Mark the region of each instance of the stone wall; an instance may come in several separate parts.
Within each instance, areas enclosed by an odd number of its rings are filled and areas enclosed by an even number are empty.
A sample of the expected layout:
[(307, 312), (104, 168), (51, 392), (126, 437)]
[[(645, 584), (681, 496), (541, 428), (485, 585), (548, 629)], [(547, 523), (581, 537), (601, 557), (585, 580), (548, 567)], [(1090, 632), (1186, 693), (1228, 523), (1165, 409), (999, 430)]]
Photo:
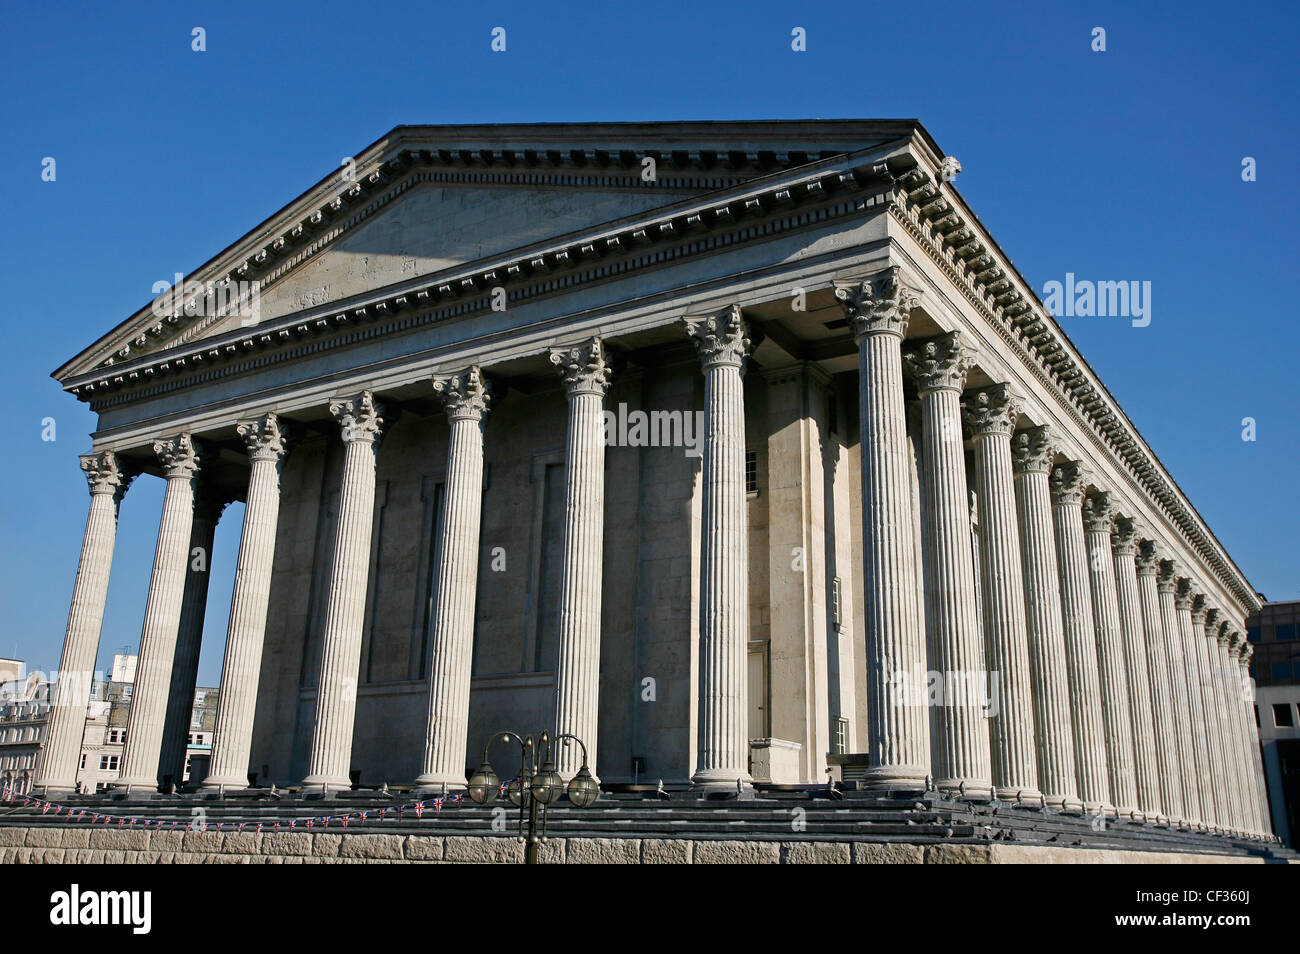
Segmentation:
[[(86, 863), (101, 864), (204, 863), (254, 864), (325, 863), (517, 863), (522, 861), (522, 846), (515, 838), (451, 835), (309, 832), (206, 832), (154, 831), (43, 826), (0, 828), (0, 863)], [(655, 839), (556, 838), (541, 847), (541, 858), (546, 863), (707, 864), (1003, 864), (1026, 863), (1069, 864), (1207, 864), (1262, 863), (1262, 859), (1237, 856), (1033, 846), (842, 842)]]

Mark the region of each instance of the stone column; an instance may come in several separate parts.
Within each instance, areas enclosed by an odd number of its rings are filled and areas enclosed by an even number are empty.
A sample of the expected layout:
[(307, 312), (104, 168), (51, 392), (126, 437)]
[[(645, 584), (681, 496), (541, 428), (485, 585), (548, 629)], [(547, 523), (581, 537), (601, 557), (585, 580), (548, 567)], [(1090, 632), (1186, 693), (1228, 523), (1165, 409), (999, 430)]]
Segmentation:
[(168, 775), (177, 788), (181, 787), (186, 757), (206, 609), (213, 541), (218, 520), (227, 503), (213, 493), (211, 475), (198, 477), (193, 483), (195, 498), (194, 513), (189, 544), (189, 562), (187, 570), (161, 746), (159, 773), (160, 782), (166, 786)]
[(933, 668), (942, 674), (944, 693), (932, 712), (934, 777), (937, 789), (976, 798), (992, 796), (989, 732), (985, 716), (984, 650), (978, 611), (960, 410), (961, 391), (974, 356), (955, 331), (915, 344), (904, 358), (916, 381), (922, 404), (926, 504), (924, 508), (927, 570), (926, 618)]
[(1079, 790), (1087, 811), (1095, 814), (1114, 810), (1110, 795), (1096, 641), (1096, 626), (1093, 610), (1081, 508), (1088, 477), (1080, 461), (1066, 461), (1054, 467), (1050, 479), (1056, 547), (1060, 580), (1068, 681), (1070, 689), (1073, 734)]
[(438, 526), (438, 561), (434, 573), (435, 582), (425, 751), (422, 770), (414, 785), (418, 791), (460, 790), (466, 788), (468, 726), (483, 489), (483, 429), (491, 400), (491, 385), (477, 366), (456, 374), (433, 379), (433, 387), (443, 401), (450, 426), (443, 507)]
[(1111, 539), (1124, 661), (1123, 669), (1129, 697), (1138, 806), (1148, 821), (1157, 822), (1166, 819), (1161, 787), (1162, 767), (1158, 750), (1158, 726), (1150, 676), (1153, 666), (1148, 659), (1148, 643), (1135, 563), (1136, 530), (1131, 518), (1117, 517)]
[[(1133, 724), (1126, 673), (1130, 661), (1124, 648), (1112, 542), (1114, 514), (1109, 493), (1097, 492), (1083, 500), (1082, 511), (1095, 633), (1105, 741), (1105, 753), (1110, 793), (1117, 812), (1121, 817), (1138, 818), (1140, 814), (1134, 763)], [(1144, 660), (1140, 671), (1146, 672)]]
[(330, 412), (339, 422), (346, 447), (329, 581), (329, 594), (322, 625), (322, 652), (308, 773), (302, 784), (310, 792), (350, 789), (350, 763), (374, 515), (376, 461), (385, 411), (368, 390), (355, 397), (330, 402)]
[(1236, 704), (1240, 692), (1231, 634), (1222, 612), (1216, 610), (1216, 621), (1213, 625), (1214, 637), (1211, 646), (1214, 656), (1214, 672), (1225, 778), (1230, 808), (1227, 827), (1236, 834), (1246, 831), (1246, 819), (1243, 780), (1239, 763), (1240, 739), (1237, 731)]
[(911, 311), (920, 306), (916, 294), (902, 283), (895, 269), (880, 278), (836, 287), (835, 295), (843, 307), (859, 350), (859, 383), (865, 647), (867, 704), (868, 785), (875, 789), (923, 790), (930, 773), (930, 744), (924, 679), (927, 668), (926, 642), (918, 611), (918, 585), (909, 474), (909, 454), (902, 378), (901, 345)]
[(1019, 530), (1024, 568), (1031, 679), (1033, 689), (1040, 786), (1047, 804), (1056, 807), (1082, 808), (1078, 793), (1072, 735), (1069, 692), (1058, 571), (1048, 476), (1056, 452), (1046, 426), (1030, 428), (1015, 434), (1012, 441)]
[(1253, 775), (1253, 761), (1250, 750), (1251, 739), (1255, 732), (1253, 711), (1254, 699), (1247, 666), (1242, 667), (1242, 659), (1248, 655), (1249, 645), (1239, 631), (1231, 630), (1228, 659), (1230, 683), (1229, 705), (1234, 732), (1235, 760), (1241, 798), (1242, 832), (1253, 838), (1261, 827)]
[(1206, 746), (1209, 783), (1202, 790), (1209, 793), (1212, 820), (1216, 830), (1221, 831), (1228, 827), (1230, 813), (1225, 775), (1222, 770), (1222, 751), (1216, 683), (1213, 669), (1215, 661), (1207, 634), (1206, 625), (1209, 609), (1204, 594), (1196, 594), (1193, 599), (1190, 610), (1194, 644), (1196, 648), (1200, 686), (1201, 717), (1203, 721), (1202, 733)]
[(697, 788), (733, 791), (752, 782), (748, 772), (747, 689), (748, 605), (747, 520), (744, 475), (745, 429), (742, 370), (750, 343), (740, 309), (736, 305), (710, 318), (686, 319), (686, 330), (698, 348), (705, 377), (705, 433), (702, 480), (703, 486), (700, 606), (699, 693), (697, 765), (692, 780)]
[(1191, 612), (1192, 592), (1190, 578), (1177, 578), (1174, 596), (1178, 629), (1184, 656), (1184, 677), (1188, 702), (1188, 725), (1193, 759), (1191, 773), (1195, 781), (1198, 798), (1196, 817), (1204, 828), (1214, 826), (1214, 815), (1209, 770), (1210, 766), (1207, 739), (1208, 727), (1204, 721), (1199, 658), (1199, 646), (1195, 636)]
[(120, 789), (155, 791), (159, 785), (162, 740), (190, 556), (189, 548), (194, 518), (194, 478), (200, 467), (201, 449), (188, 433), (172, 439), (155, 441), (153, 447), (164, 470), (167, 483), (129, 713), (126, 738), (119, 777), (113, 786)]
[(1253, 806), (1254, 833), (1261, 838), (1273, 837), (1266, 791), (1266, 783), (1263, 768), (1258, 729), (1254, 715), (1255, 696), (1249, 670), (1250, 660), (1254, 650), (1251, 644), (1243, 639), (1239, 660), (1241, 684), (1246, 689), (1244, 693), (1246, 766)]
[[(600, 667), (605, 461), (604, 401), (612, 373), (600, 338), (593, 338), (573, 348), (552, 348), (548, 356), (563, 380), (569, 406), (565, 467), (565, 507), (555, 691), (555, 732), (574, 734), (585, 742), (592, 775), (597, 772)], [(726, 506), (733, 535), (738, 514), (740, 548), (746, 544), (744, 498), (744, 423), (739, 364), (729, 378), (719, 366), (717, 380), (728, 379), (721, 387), (728, 394), (717, 406), (737, 414), (719, 456), (740, 459), (739, 496), (734, 500), (735, 488), (728, 486)], [(581, 747), (571, 743), (558, 746), (557, 769), (566, 780), (577, 774), (583, 762)], [(745, 679), (748, 627), (739, 633), (740, 677)], [(747, 733), (742, 730), (741, 769), (747, 772), (748, 750)], [(729, 481), (735, 478), (732, 459), (716, 462)], [(736, 590), (747, 602), (747, 589)], [(739, 712), (744, 728), (747, 712)]]
[(289, 435), (275, 413), (269, 413), (260, 418), (238, 423), (236, 428), (248, 451), (251, 467), (231, 605), (209, 773), (202, 784), (205, 789), (243, 789), (249, 786), (248, 771), (271, 584), (280, 498), (281, 470)]
[(966, 395), (966, 420), (973, 438), (976, 488), (981, 529), (979, 536), (985, 652), (990, 678), (997, 678), (998, 710), (989, 718), (992, 776), (995, 796), (1005, 800), (1040, 802), (1028, 644), (1022, 560), (1018, 536), (1010, 443), (1010, 436), (1021, 409), (1007, 385), (1003, 384)]
[(120, 502), (132, 479), (122, 468), (115, 453), (103, 452), (79, 457), (89, 485), (91, 500), (66, 630), (58, 680), (33, 787), (45, 794), (74, 791), (88, 706), (112, 562)]
[(1172, 709), (1182, 795), (1183, 818), (1191, 827), (1199, 827), (1202, 823), (1200, 816), (1200, 803), (1193, 735), (1185, 646), (1178, 617), (1175, 595), (1177, 584), (1175, 563), (1169, 559), (1163, 559), (1158, 569), (1157, 584), (1160, 615), (1171, 690)]
[(1154, 733), (1159, 771), (1160, 798), (1164, 813), (1171, 824), (1183, 827), (1187, 822), (1183, 799), (1177, 720), (1157, 584), (1157, 567), (1160, 557), (1152, 541), (1142, 540), (1135, 556), (1135, 562), (1147, 648), (1148, 672), (1151, 688)]

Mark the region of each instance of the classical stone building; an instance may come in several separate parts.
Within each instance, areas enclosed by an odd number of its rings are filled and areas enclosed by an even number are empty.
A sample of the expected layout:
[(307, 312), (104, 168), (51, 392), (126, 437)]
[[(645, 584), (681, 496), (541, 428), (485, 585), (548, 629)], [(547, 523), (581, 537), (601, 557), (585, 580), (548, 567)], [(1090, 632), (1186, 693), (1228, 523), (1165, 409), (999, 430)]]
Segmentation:
[[(270, 780), (322, 791), (387, 783), (458, 789), (491, 731), (553, 729), (583, 738), (593, 771), (608, 785), (648, 779), (726, 793), (759, 781), (824, 784), (829, 756), (862, 755), (862, 784), (1111, 811), (1164, 823), (1266, 836), (1258, 748), (1245, 681), (1244, 616), (1258, 606), (1253, 589), (1134, 427), (949, 181), (952, 167), (923, 127), (911, 120), (397, 127), (55, 372), (61, 385), (99, 414), (92, 452), (83, 458), (91, 501), (62, 668), (93, 668), (121, 498), (133, 478), (167, 481), (119, 787), (150, 790), (180, 765), (208, 581), (191, 563), (230, 499), (246, 502), (208, 787), (234, 789)], [(85, 702), (69, 698), (57, 709), (37, 786), (55, 792), (72, 786)], [(576, 745), (562, 752), (560, 771), (572, 775), (583, 759)]]

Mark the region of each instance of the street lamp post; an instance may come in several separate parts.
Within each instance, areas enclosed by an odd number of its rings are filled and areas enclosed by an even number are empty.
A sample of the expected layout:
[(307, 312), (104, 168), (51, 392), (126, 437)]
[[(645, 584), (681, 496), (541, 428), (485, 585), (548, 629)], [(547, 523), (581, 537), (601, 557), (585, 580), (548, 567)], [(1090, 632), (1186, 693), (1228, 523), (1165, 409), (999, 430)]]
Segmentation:
[(567, 787), (569, 802), (579, 808), (588, 808), (599, 798), (599, 788), (588, 767), (586, 747), (582, 740), (570, 733), (559, 733), (553, 739), (544, 731), (535, 739), (532, 735), (525, 737), (506, 729), (493, 734), (485, 744), (482, 764), (469, 780), (468, 793), (475, 803), (486, 806), (500, 795), (501, 781), (488, 761), (488, 749), (496, 740), (513, 741), (521, 746), (521, 763), (518, 776), (505, 787), (510, 802), (520, 808), (519, 825), (520, 838), (525, 844), (525, 864), (538, 864), (538, 845), (546, 840), (546, 815), (548, 806), (566, 792), (562, 777), (556, 772), (553, 754), (554, 746), (562, 740), (568, 746), (570, 739), (582, 748), (582, 765)]

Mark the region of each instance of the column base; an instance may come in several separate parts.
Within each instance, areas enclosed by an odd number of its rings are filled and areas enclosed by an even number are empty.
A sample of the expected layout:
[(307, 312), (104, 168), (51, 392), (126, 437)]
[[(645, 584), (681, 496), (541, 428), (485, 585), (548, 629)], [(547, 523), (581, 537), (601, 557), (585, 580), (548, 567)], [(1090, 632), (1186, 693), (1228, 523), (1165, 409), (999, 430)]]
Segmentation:
[(993, 787), (990, 781), (979, 779), (970, 779), (951, 778), (935, 780), (935, 788), (940, 792), (948, 796), (962, 799), (987, 800), (993, 798)]
[(118, 779), (107, 784), (107, 788), (116, 792), (129, 794), (156, 794), (160, 790), (158, 781), (154, 779)]
[(49, 783), (38, 783), (33, 785), (29, 794), (53, 795), (57, 794), (61, 795), (78, 794), (75, 784), (69, 785), (64, 783), (54, 782)]
[(732, 792), (737, 793), (753, 789), (753, 780), (747, 773), (731, 769), (707, 769), (696, 773), (691, 780), (693, 788), (707, 794)]
[(301, 789), (304, 794), (314, 794), (327, 795), (331, 792), (350, 791), (352, 787), (351, 779), (343, 777), (308, 776), (301, 781)]
[(449, 776), (438, 773), (423, 774), (415, 779), (412, 785), (412, 792), (419, 794), (440, 794), (444, 792), (454, 792), (467, 790), (467, 781), (462, 776)]
[(241, 791), (250, 788), (249, 780), (247, 776), (241, 778), (230, 776), (224, 777), (211, 777), (205, 778), (200, 787), (202, 791), (211, 792), (227, 790), (232, 791)]
[(925, 792), (927, 788), (928, 769), (914, 766), (883, 766), (867, 769), (863, 782), (870, 791), (881, 791)]
[(1018, 788), (1004, 787), (994, 787), (994, 797), (999, 800), (1020, 806), (1037, 808), (1041, 806), (1043, 801), (1043, 794), (1035, 787), (1022, 787)]
[(1137, 809), (1132, 807), (1120, 807), (1115, 809), (1116, 815), (1118, 818), (1137, 823), (1143, 823), (1146, 819), (1144, 814)]

